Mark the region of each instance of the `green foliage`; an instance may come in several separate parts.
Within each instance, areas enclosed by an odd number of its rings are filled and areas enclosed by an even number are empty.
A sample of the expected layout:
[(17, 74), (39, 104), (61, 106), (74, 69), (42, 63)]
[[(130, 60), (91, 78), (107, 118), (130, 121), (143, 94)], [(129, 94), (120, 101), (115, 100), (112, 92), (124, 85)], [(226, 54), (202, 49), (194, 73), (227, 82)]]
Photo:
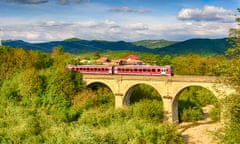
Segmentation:
[(91, 110), (85, 111), (81, 116), (80, 122), (85, 125), (87, 125), (93, 127), (105, 127), (110, 125), (116, 122), (118, 122), (123, 121), (126, 117), (127, 119), (127, 111), (119, 109), (109, 108), (111, 109), (107, 109), (104, 113), (104, 111), (94, 110), (93, 109)]
[(155, 48), (160, 48), (164, 47), (177, 43), (176, 41), (172, 41), (160, 40), (141, 40), (143, 41), (138, 41), (133, 43), (138, 46), (142, 46), (148, 48), (154, 49)]
[(216, 108), (212, 109), (211, 116), (214, 120), (218, 120), (220, 116), (220, 110), (219, 103), (216, 98), (212, 93), (205, 89), (200, 87), (190, 87), (185, 89), (180, 93), (179, 97), (179, 101), (178, 110), (179, 108), (180, 121), (195, 121), (203, 119), (203, 112), (202, 107), (208, 105), (214, 105), (215, 107)]
[[(140, 117), (136, 117), (132, 115), (129, 109), (111, 109), (99, 114), (97, 111), (88, 111), (83, 113), (80, 121), (84, 126), (88, 126), (92, 128), (92, 134), (88, 131), (86, 135), (81, 138), (85, 140), (85, 143), (124, 143), (161, 143), (165, 144), (170, 143), (182, 143), (181, 137), (177, 133), (175, 127), (167, 124), (159, 124), (153, 123), (148, 120), (142, 119)], [(93, 139), (88, 139), (90, 137)]]
[(198, 55), (190, 54), (188, 55), (183, 57), (183, 56), (174, 57), (172, 61), (172, 65), (174, 69), (175, 74), (180, 75), (216, 75), (217, 71), (216, 69), (218, 64), (219, 64), (225, 61), (227, 59), (225, 58), (220, 56), (216, 57), (211, 57), (207, 58), (201, 57)]
[[(228, 95), (223, 99), (224, 103), (227, 113), (225, 113), (226, 117), (225, 116), (226, 120), (225, 122), (227, 122), (223, 129), (222, 128), (221, 133), (218, 133), (218, 137), (221, 143), (226, 144), (236, 144), (240, 142), (240, 121), (239, 117), (240, 113), (240, 55), (239, 57), (240, 51), (240, 31), (239, 27), (237, 28), (233, 28), (229, 30), (229, 40), (232, 45), (232, 49), (231, 47), (227, 52), (232, 59), (229, 63), (224, 63), (220, 65), (219, 64), (218, 70), (219, 68), (219, 73), (222, 77), (224, 79), (223, 83), (229, 86), (236, 91), (235, 92), (234, 94)], [(238, 14), (236, 20), (239, 26), (240, 23), (240, 19)], [(238, 8), (238, 12), (240, 12), (240, 8)]]
[(19, 93), (18, 85), (19, 81), (19, 76), (20, 75), (16, 74), (9, 79), (4, 81), (1, 87), (0, 88), (0, 103), (3, 105), (7, 105), (9, 103), (13, 103), (17, 104), (21, 99), (21, 97)]
[(193, 107), (192, 109), (191, 107), (187, 109), (183, 109), (183, 113), (181, 115), (181, 121), (197, 121), (203, 119), (203, 110), (202, 112), (201, 108), (197, 107)]
[(211, 109), (209, 113), (209, 117), (214, 121), (220, 121), (220, 118), (221, 110), (219, 105), (215, 105), (215, 107)]
[(61, 45), (59, 45), (54, 48), (54, 52), (58, 53), (59, 54), (63, 54), (64, 52), (64, 47)]
[(31, 98), (38, 90), (42, 91), (41, 90), (43, 83), (43, 82), (36, 69), (32, 68), (31, 69), (27, 69), (21, 72), (20, 74), (19, 83), (20, 81), (18, 88), (19, 86), (19, 92), (21, 96), (26, 97), (30, 99), (31, 99)]
[(154, 100), (152, 99), (160, 100), (161, 102), (162, 98), (161, 100), (161, 95), (152, 87), (144, 84), (140, 84), (138, 85), (137, 85), (130, 90), (131, 92), (130, 103), (133, 104), (140, 101), (140, 100), (145, 99), (149, 99)]
[(131, 106), (132, 108), (131, 112), (133, 116), (139, 119), (143, 119), (154, 122), (159, 122), (163, 121), (163, 105), (162, 101), (154, 100), (150, 100), (144, 99), (137, 103), (136, 103), (132, 106)]

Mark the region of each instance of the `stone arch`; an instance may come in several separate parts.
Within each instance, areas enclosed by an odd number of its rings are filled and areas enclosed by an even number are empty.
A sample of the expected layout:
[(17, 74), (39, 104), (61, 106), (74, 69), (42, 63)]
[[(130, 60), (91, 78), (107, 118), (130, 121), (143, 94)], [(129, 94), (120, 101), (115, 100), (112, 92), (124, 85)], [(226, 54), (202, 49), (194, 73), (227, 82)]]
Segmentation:
[(217, 94), (217, 93), (214, 89), (212, 84), (208, 85), (194, 84), (187, 84), (189, 85), (185, 85), (179, 88), (175, 93), (172, 103), (172, 121), (177, 123), (179, 122), (178, 107), (179, 96), (181, 92), (187, 88), (192, 87), (200, 87), (206, 89), (212, 93), (213, 93), (213, 94), (219, 102), (219, 100)]
[(110, 85), (107, 83), (100, 81), (93, 81), (89, 83), (87, 83), (87, 87), (91, 87), (89, 86), (96, 84), (101, 84), (105, 86), (110, 89), (110, 90), (114, 95), (114, 92)]
[(143, 83), (139, 82), (141, 83), (136, 83), (132, 85), (129, 86), (124, 93), (123, 98), (122, 104), (125, 105), (130, 105), (130, 100), (132, 93), (134, 89), (135, 88), (139, 85), (146, 85), (151, 87), (155, 90), (157, 91), (157, 92), (160, 96), (163, 102), (163, 96), (162, 98), (163, 95), (159, 91), (156, 86), (146, 83)]

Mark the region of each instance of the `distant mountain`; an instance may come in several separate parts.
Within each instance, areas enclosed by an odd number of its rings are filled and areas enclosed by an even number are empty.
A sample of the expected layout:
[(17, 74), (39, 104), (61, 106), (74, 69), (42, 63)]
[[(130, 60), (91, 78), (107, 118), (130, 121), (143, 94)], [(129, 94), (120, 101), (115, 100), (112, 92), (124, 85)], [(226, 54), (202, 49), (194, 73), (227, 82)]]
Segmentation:
[(95, 52), (97, 51), (103, 53), (107, 51), (118, 51), (125, 50), (137, 52), (145, 52), (158, 54), (163, 55), (167, 54), (172, 55), (185, 55), (191, 53), (200, 55), (205, 56), (210, 56), (214, 55), (223, 54), (230, 46), (226, 40), (227, 39), (192, 39), (180, 42), (161, 40), (146, 40), (134, 42), (128, 42), (120, 41), (112, 42), (114, 41), (93, 40), (91, 41), (87, 40), (83, 40), (76, 38), (73, 38), (62, 41), (56, 41), (40, 43), (30, 43), (19, 40), (13, 40), (3, 41), (3, 45), (14, 47), (21, 47), (27, 49), (38, 50), (47, 52), (51, 52), (53, 48), (59, 45), (63, 46), (66, 52), (77, 54), (91, 52)]
[(121, 50), (125, 50), (141, 52), (152, 52), (152, 50), (148, 48), (146, 48), (142, 46), (137, 46), (131, 43), (122, 41), (113, 42), (109, 41), (92, 40), (92, 41), (78, 39), (76, 38), (71, 38), (73, 39), (69, 39), (62, 41), (57, 41), (41, 43), (30, 43), (19, 40), (5, 41), (3, 41), (3, 45), (14, 47), (21, 47), (27, 49), (38, 50), (47, 52), (51, 52), (53, 48), (59, 45), (62, 45), (64, 48), (66, 52), (74, 53), (74, 54), (78, 53), (95, 52), (97, 51), (102, 52), (112, 50), (112, 51)]
[(175, 44), (176, 43), (178, 42), (176, 41), (169, 41), (162, 39), (160, 40), (143, 40), (134, 42), (132, 43), (138, 46), (142, 46), (148, 48), (154, 49), (156, 48), (160, 48)]
[(170, 45), (156, 50), (159, 54), (163, 55), (167, 54), (172, 55), (185, 55), (190, 53), (205, 56), (211, 56), (215, 55), (224, 54), (227, 49), (231, 47), (226, 38), (222, 38), (224, 39), (192, 39)]

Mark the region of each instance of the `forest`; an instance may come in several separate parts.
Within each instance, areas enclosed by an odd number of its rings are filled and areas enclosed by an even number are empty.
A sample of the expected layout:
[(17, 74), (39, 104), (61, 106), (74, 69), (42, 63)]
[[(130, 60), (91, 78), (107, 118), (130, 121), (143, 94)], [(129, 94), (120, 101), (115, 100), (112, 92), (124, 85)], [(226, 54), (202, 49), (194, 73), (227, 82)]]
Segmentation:
[[(135, 88), (131, 98), (131, 106), (119, 109), (114, 109), (114, 97), (111, 91), (105, 86), (101, 85), (89, 88), (82, 82), (81, 74), (68, 71), (64, 68), (68, 63), (75, 64), (79, 62), (76, 56), (64, 52), (64, 48), (61, 46), (55, 47), (51, 53), (0, 46), (0, 110), (0, 143), (164, 143), (183, 143), (181, 135), (177, 132), (177, 128), (175, 124), (171, 124), (165, 121), (161, 97), (153, 88), (147, 85), (139, 85)], [(162, 59), (159, 55), (143, 54), (143, 60), (149, 63), (153, 62), (159, 65), (173, 65), (176, 75), (206, 75), (227, 76), (232, 78), (231, 81), (227, 81), (239, 90), (239, 75), (240, 65), (239, 56), (226, 57), (226, 56), (206, 57), (190, 54), (186, 56), (180, 56), (172, 57), (166, 54)], [(209, 104), (215, 105), (209, 116), (215, 121), (219, 121), (220, 113), (220, 109), (219, 102), (212, 93), (205, 89), (197, 87), (190, 87), (182, 92), (179, 98), (179, 109), (180, 121), (196, 121), (203, 118), (202, 107)], [(219, 133), (227, 137), (232, 141), (234, 136), (237, 142), (240, 138), (230, 134), (240, 131), (234, 125), (240, 126), (238, 117), (239, 111), (239, 103), (236, 103), (238, 96), (233, 95), (229, 98), (231, 114), (236, 117), (235, 121), (232, 123), (234, 127), (227, 127), (229, 134)], [(94, 53), (89, 57), (96, 58)], [(235, 102), (235, 107), (231, 104)]]

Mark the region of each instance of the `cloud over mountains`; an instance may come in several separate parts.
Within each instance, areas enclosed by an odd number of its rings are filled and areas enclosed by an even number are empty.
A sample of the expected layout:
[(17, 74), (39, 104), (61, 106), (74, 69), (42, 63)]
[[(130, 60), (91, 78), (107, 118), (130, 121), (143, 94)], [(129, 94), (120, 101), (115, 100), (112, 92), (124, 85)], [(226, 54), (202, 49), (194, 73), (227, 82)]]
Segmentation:
[(228, 22), (232, 22), (234, 21), (233, 17), (234, 15), (233, 11), (224, 9), (224, 8), (212, 6), (210, 6), (206, 5), (203, 9), (196, 8), (196, 9), (185, 8), (180, 11), (178, 15), (178, 19), (183, 20), (201, 21), (213, 21)]

